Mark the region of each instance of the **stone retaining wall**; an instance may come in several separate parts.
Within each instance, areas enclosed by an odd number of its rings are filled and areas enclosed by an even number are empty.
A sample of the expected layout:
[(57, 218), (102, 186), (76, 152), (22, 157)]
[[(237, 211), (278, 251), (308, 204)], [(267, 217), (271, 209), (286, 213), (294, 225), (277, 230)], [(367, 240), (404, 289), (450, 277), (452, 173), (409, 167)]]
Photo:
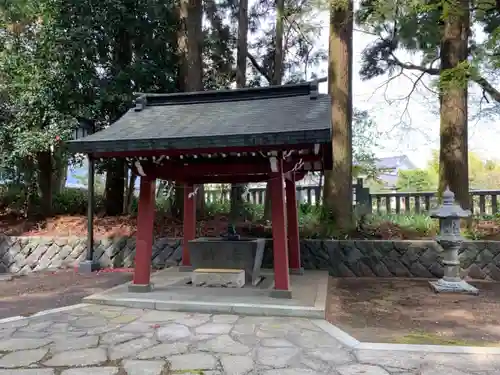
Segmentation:
[[(433, 241), (350, 241), (304, 240), (300, 242), (303, 266), (307, 269), (327, 269), (332, 276), (347, 277), (441, 277), (443, 273), (441, 254), (442, 249)], [(41, 270), (75, 266), (85, 258), (86, 242), (85, 238), (14, 237), (0, 236), (0, 273), (27, 273)], [(463, 246), (460, 256), (464, 276), (474, 279), (500, 280), (500, 241), (466, 241)], [(122, 237), (114, 239), (105, 239), (96, 241), (94, 258), (99, 261), (101, 267), (132, 267), (135, 253), (135, 238)], [(182, 249), (180, 239), (159, 238), (155, 242), (153, 248), (153, 267), (160, 268), (178, 265), (181, 259)], [(272, 243), (268, 240), (264, 260), (264, 267), (271, 267), (273, 262), (271, 249)]]

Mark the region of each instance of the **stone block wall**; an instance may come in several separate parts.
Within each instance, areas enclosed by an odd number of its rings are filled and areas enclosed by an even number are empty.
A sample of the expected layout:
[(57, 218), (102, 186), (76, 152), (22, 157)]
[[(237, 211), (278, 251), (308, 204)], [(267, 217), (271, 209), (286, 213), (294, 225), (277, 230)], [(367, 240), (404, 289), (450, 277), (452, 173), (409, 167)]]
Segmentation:
[[(74, 267), (86, 258), (86, 238), (70, 237), (53, 238), (49, 237), (16, 237), (0, 236), (0, 273), (26, 273), (48, 269), (52, 269)], [(120, 237), (112, 239), (103, 239), (95, 241), (94, 250), (94, 260), (97, 260), (102, 268), (110, 268), (133, 267), (135, 252), (135, 237)], [(181, 241), (177, 239), (161, 238), (155, 241), (153, 248), (153, 255), (152, 262), (154, 267), (161, 268), (180, 264), (182, 252)]]
[[(318, 240), (301, 240), (301, 256), (303, 267), (307, 269), (327, 269), (332, 276), (341, 277), (410, 277), (439, 278), (443, 276), (442, 249), (436, 242), (431, 240), (425, 241), (420, 240), (410, 241), (397, 240), (391, 241), (378, 240), (340, 241)], [(461, 249), (459, 255), (461, 263), (462, 276), (470, 279), (493, 280), (500, 281), (500, 241), (465, 241)], [(266, 251), (265, 265), (272, 264), (272, 251)]]
[[(443, 269), (440, 246), (433, 241), (380, 241), (370, 240), (348, 241), (314, 240), (301, 240), (302, 263), (305, 269), (321, 269), (328, 270), (332, 276), (343, 277), (419, 277), (434, 278), (443, 276)], [(60, 238), (38, 237), (16, 237), (0, 236), (0, 273), (26, 273), (48, 269), (73, 267), (86, 258), (86, 239), (75, 237)], [(465, 241), (460, 254), (463, 276), (473, 279), (500, 280), (500, 241)], [(135, 238), (122, 237), (113, 239), (103, 239), (95, 242), (94, 258), (104, 268), (133, 267), (135, 251)], [(181, 239), (158, 238), (154, 243), (152, 261), (154, 268), (161, 268), (178, 265), (182, 256)], [(272, 241), (268, 240), (263, 265), (266, 269), (272, 267)]]

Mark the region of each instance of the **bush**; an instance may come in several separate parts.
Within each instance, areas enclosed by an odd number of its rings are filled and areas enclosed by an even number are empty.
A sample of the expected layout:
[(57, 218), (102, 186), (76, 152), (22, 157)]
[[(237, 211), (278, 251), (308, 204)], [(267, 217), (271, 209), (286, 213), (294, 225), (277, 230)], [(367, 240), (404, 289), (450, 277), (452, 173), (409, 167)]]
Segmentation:
[(213, 202), (206, 202), (205, 205), (205, 215), (208, 217), (212, 217), (219, 214), (228, 214), (230, 210), (230, 202), (224, 201), (215, 201)]
[(425, 236), (434, 234), (438, 227), (438, 222), (425, 214), (392, 214), (384, 215), (367, 215), (367, 225), (379, 226), (385, 223), (390, 223), (405, 229), (413, 230)]
[[(25, 185), (21, 184), (10, 184), (0, 185), (0, 208), (4, 209), (8, 208), (14, 211), (21, 211), (24, 205), (26, 197), (26, 190)], [(35, 198), (35, 204), (39, 204), (39, 199)]]
[[(84, 215), (87, 213), (88, 201), (88, 193), (86, 189), (74, 188), (64, 188), (61, 192), (53, 196), (53, 213), (59, 215)], [(99, 211), (103, 204), (103, 196), (96, 193), (94, 202), (96, 211)]]

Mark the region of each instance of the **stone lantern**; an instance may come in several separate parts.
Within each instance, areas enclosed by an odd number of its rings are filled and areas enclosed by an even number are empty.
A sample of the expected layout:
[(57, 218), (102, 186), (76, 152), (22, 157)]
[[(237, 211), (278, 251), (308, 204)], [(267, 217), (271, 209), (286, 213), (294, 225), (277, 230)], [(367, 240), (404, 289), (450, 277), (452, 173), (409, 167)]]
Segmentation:
[(447, 187), (443, 195), (443, 202), (441, 206), (431, 211), (430, 216), (439, 220), (439, 234), (436, 238), (437, 242), (443, 249), (444, 277), (436, 281), (430, 281), (431, 288), (437, 293), (448, 292), (455, 293), (478, 294), (478, 289), (461, 279), (460, 274), (460, 263), (458, 253), (462, 245), (464, 239), (461, 235), (460, 230), (460, 219), (467, 218), (472, 215), (470, 210), (463, 210), (460, 206), (455, 203), (455, 195)]

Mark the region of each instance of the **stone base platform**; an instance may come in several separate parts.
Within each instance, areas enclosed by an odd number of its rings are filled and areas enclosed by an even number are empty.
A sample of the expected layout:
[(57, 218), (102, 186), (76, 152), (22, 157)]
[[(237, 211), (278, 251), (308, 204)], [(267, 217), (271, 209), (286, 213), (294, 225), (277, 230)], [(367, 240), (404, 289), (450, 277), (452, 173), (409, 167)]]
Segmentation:
[(85, 298), (84, 302), (88, 303), (172, 311), (250, 315), (304, 317), (309, 318), (324, 319), (325, 315), (328, 280), (328, 271), (305, 271), (303, 275), (291, 275), (290, 279), (293, 292), (291, 299), (280, 299), (272, 298), (268, 295), (274, 286), (274, 275), (272, 270), (262, 270), (261, 275), (264, 279), (257, 287), (245, 285), (241, 288), (200, 288), (190, 285), (191, 277), (188, 273), (179, 271), (177, 266), (152, 274), (151, 282), (155, 287), (150, 293), (139, 293), (129, 292), (127, 283), (110, 289), (102, 293), (92, 295)]
[(243, 287), (245, 284), (245, 271), (238, 269), (200, 269), (202, 268), (193, 270), (191, 276), (191, 280), (194, 287), (216, 287), (239, 288)]
[(430, 281), (429, 284), (432, 290), (436, 293), (455, 293), (464, 294), (479, 295), (479, 291), (475, 286), (471, 285), (464, 280), (457, 281), (455, 282), (447, 281), (440, 279), (436, 281)]

